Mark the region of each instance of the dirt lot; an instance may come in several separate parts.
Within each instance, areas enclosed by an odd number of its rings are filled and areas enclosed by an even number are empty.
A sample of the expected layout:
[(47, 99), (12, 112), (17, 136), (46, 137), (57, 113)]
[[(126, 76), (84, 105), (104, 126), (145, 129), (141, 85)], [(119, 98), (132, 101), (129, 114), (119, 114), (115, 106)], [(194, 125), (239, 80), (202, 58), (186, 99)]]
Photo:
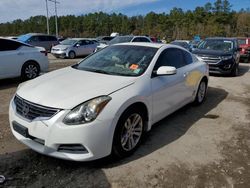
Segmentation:
[[(203, 105), (198, 107), (188, 105), (156, 124), (143, 142), (140, 148), (131, 157), (118, 161), (109, 157), (101, 160), (85, 163), (70, 162), (43, 156), (32, 151), (21, 144), (13, 137), (9, 129), (8, 116), (8, 108), (9, 102), (14, 93), (19, 82), (18, 79), (3, 80), (0, 82), (0, 174), (14, 179), (5, 183), (2, 187), (94, 187), (250, 187), (250, 79), (249, 64), (241, 64), (240, 69), (241, 75), (235, 78), (227, 77), (211, 76), (210, 79), (207, 99)], [(50, 64), (50, 70), (57, 69), (75, 63), (75, 61), (69, 61), (69, 63), (61, 62), (52, 59), (53, 63)]]

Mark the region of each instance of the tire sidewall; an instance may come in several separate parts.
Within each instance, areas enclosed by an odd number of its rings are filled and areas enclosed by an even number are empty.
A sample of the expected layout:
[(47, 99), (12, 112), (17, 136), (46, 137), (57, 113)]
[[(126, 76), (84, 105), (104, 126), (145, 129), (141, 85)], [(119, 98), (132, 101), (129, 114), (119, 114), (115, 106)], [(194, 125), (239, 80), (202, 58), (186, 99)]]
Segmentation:
[[(21, 76), (23, 80), (28, 80), (33, 79), (39, 76), (40, 70), (39, 64), (38, 66), (37, 63), (33, 62), (26, 62), (23, 66), (21, 72)], [(26, 67), (30, 66), (28, 65), (32, 65), (36, 66), (37, 70), (37, 73), (35, 77), (31, 78), (28, 77), (25, 72)]]
[(232, 69), (231, 76), (235, 77), (238, 76), (239, 72), (239, 64), (235, 64), (234, 68)]
[[(69, 57), (70, 59), (74, 59), (76, 56), (75, 52), (74, 51), (70, 51), (69, 53)], [(73, 54), (73, 56), (70, 55)]]
[[(120, 118), (118, 122), (114, 133), (112, 150), (112, 154), (119, 158), (127, 157), (128, 156), (132, 154), (139, 146), (145, 133), (144, 129), (146, 124), (145, 115), (144, 113), (140, 112), (140, 110), (135, 108), (133, 108), (125, 111)], [(132, 150), (128, 151), (124, 150), (121, 144), (121, 135), (124, 124), (127, 119), (134, 113), (138, 113), (141, 117), (143, 122), (142, 133), (140, 139), (137, 144)]]
[[(196, 97), (194, 103), (195, 105), (199, 105), (203, 103), (205, 101), (207, 93), (207, 83), (203, 78), (199, 84), (198, 89), (196, 95)], [(202, 101), (199, 101), (199, 97), (198, 94), (199, 96), (199, 91), (202, 83), (205, 83), (205, 93), (203, 98)]]

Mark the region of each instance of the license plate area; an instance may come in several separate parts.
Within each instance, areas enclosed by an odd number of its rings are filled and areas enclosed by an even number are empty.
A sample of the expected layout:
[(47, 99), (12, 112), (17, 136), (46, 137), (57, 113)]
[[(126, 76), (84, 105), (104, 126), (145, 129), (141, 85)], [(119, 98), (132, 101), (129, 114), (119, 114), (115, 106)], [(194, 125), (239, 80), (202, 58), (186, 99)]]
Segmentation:
[(27, 138), (30, 138), (29, 131), (28, 133), (28, 128), (25, 127), (14, 121), (13, 123), (12, 121), (13, 128), (16, 132)]

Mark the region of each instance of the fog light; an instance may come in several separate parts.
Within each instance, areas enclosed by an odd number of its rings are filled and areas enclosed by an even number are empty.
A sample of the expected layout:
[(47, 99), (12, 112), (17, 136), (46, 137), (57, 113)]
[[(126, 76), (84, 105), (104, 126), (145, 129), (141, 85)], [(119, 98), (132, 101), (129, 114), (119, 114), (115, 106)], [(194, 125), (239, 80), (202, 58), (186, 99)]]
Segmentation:
[(88, 153), (87, 149), (83, 146), (80, 144), (62, 144), (64, 145), (60, 145), (58, 148), (58, 152), (68, 153), (77, 154), (83, 154)]
[(224, 69), (230, 69), (231, 68), (231, 64), (228, 64), (224, 66)]

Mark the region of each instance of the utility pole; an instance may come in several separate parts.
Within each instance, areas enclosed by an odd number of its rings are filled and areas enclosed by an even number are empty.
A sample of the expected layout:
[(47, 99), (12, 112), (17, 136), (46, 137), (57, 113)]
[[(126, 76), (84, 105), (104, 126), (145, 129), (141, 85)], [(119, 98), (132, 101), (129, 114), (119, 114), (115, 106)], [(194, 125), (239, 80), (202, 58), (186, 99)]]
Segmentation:
[(48, 4), (47, 0), (45, 0), (46, 4), (46, 8), (47, 18), (47, 32), (48, 36), (50, 32), (49, 29), (49, 24), (48, 11)]
[(55, 21), (56, 33), (56, 37), (58, 37), (58, 28), (57, 15), (57, 4), (61, 3), (55, 0), (47, 0), (55, 3)]

